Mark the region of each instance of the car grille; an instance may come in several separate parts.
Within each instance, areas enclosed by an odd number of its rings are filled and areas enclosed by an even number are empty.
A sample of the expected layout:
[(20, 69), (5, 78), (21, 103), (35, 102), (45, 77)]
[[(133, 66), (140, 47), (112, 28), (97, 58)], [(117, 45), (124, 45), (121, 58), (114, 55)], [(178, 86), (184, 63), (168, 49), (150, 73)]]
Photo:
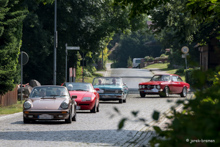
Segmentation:
[(104, 90), (104, 93), (113, 94), (118, 93), (122, 93), (122, 91), (120, 90)]
[(155, 85), (145, 85), (145, 88), (148, 89), (153, 89)]

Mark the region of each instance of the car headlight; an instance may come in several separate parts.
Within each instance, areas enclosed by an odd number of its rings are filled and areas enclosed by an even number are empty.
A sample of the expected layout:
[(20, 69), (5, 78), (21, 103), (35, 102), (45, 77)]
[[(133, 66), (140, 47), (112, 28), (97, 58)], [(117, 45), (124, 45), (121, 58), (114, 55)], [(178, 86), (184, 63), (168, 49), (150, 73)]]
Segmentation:
[(144, 88), (144, 85), (139, 85), (139, 88)]
[(160, 89), (160, 85), (157, 85), (156, 88), (159, 89)]
[(28, 101), (24, 102), (24, 105), (23, 105), (25, 109), (27, 109), (31, 108), (31, 103)]
[(83, 97), (82, 101), (91, 101), (91, 97)]
[(69, 103), (67, 101), (63, 101), (60, 106), (62, 109), (67, 109), (69, 105)]

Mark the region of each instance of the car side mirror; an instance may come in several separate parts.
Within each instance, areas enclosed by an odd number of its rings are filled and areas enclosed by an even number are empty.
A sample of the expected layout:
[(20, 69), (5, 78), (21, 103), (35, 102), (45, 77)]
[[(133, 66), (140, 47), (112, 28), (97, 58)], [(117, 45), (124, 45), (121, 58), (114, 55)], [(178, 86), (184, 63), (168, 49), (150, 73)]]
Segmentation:
[(101, 90), (99, 88), (95, 88), (96, 92), (97, 91)]
[(78, 97), (76, 95), (72, 95), (71, 99), (76, 99)]

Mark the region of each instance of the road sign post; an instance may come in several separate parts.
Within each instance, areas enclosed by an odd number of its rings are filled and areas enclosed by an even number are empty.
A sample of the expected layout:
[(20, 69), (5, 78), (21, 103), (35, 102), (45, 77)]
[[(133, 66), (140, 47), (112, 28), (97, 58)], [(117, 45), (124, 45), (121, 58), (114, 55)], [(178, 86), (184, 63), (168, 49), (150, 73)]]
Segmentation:
[(20, 55), (21, 69), (21, 84), (20, 88), (21, 92), (21, 103), (23, 99), (23, 92), (22, 94), (23, 90), (22, 86), (23, 84), (23, 65), (27, 64), (27, 63), (29, 59), (29, 57), (27, 53), (23, 51), (22, 50)]
[(65, 79), (67, 83), (67, 60), (68, 50), (80, 50), (80, 47), (74, 46), (68, 46), (66, 42), (66, 46), (65, 44), (66, 48), (66, 66), (65, 73), (66, 71), (65, 75)]
[(185, 59), (186, 70), (188, 68), (187, 65), (187, 57), (189, 50), (190, 49), (186, 46), (184, 46), (181, 48), (182, 54), (183, 52), (182, 58), (186, 58)]

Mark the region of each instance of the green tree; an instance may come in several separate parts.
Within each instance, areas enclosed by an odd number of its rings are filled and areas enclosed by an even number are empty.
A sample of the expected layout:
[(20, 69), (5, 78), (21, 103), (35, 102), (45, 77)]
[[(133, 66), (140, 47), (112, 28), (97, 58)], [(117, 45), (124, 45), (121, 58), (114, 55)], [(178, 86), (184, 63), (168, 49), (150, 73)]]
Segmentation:
[(130, 67), (132, 67), (132, 60), (130, 56), (129, 57), (127, 61), (127, 65), (128, 69)]
[(19, 0), (2, 0), (0, 3), (0, 55), (0, 94), (5, 94), (8, 90), (12, 90), (15, 86), (15, 82), (14, 84), (15, 79), (17, 82), (17, 76), (18, 68), (17, 70), (18, 59), (20, 51), (22, 34), (22, 21), (25, 17), (26, 11), (23, 7), (21, 7)]

